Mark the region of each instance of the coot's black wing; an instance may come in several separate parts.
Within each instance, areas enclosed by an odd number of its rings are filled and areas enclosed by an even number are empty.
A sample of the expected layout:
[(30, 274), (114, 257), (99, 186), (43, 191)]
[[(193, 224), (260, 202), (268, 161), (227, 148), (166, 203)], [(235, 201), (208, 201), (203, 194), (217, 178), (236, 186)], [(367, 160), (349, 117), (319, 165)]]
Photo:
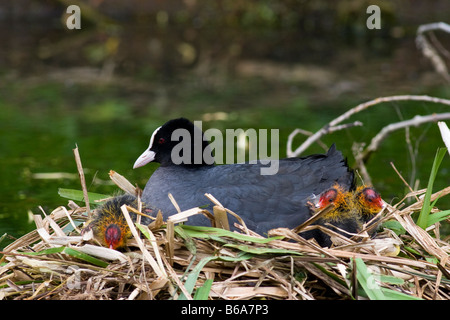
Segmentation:
[[(176, 212), (167, 195), (170, 191), (182, 210), (197, 206), (210, 205), (207, 209), (211, 209), (211, 203), (203, 194), (210, 193), (215, 197), (227, 208), (235, 212), (243, 218), (249, 228), (259, 232), (265, 232), (271, 228), (282, 227), (292, 228), (300, 224), (310, 216), (309, 210), (306, 206), (306, 200), (314, 194), (317, 195), (337, 182), (346, 188), (351, 188), (353, 183), (353, 174), (348, 168), (346, 162), (341, 153), (332, 146), (326, 155), (314, 155), (302, 158), (292, 158), (279, 160), (278, 172), (273, 175), (261, 175), (261, 168), (265, 166), (258, 164), (237, 164), (198, 168), (194, 169), (177, 166), (159, 168), (151, 177), (144, 191), (143, 200), (162, 210), (165, 217)], [(202, 216), (194, 216), (187, 223), (195, 225), (210, 225), (208, 220)], [(231, 226), (236, 219), (230, 217)]]
[(338, 182), (344, 189), (353, 189), (353, 172), (349, 170), (346, 162), (341, 153), (336, 150), (333, 146), (326, 155), (315, 155), (302, 158), (293, 158), (280, 160), (278, 171), (275, 175), (261, 175), (261, 165), (239, 164), (226, 166), (220, 170), (220, 175), (209, 169), (210, 178), (205, 180), (212, 181), (207, 191), (214, 195), (223, 205), (239, 214), (253, 230), (263, 232), (278, 227), (294, 228), (310, 217), (310, 211), (306, 204), (312, 195), (317, 195)]

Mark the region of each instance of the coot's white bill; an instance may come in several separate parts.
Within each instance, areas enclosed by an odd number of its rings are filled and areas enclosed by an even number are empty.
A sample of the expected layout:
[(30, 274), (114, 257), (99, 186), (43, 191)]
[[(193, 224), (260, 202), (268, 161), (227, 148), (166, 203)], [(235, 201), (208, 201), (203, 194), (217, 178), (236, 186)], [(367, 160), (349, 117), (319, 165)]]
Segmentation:
[(156, 153), (150, 150), (146, 150), (136, 161), (133, 166), (133, 169), (135, 169), (139, 167), (141, 167), (154, 160), (155, 158)]

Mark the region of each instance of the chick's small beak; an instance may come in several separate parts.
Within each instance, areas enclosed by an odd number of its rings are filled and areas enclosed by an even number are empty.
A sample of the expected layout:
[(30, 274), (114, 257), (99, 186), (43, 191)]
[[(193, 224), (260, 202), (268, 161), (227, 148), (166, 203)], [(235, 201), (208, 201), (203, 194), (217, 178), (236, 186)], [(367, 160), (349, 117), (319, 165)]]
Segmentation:
[(319, 200), (315, 205), (316, 208), (320, 208), (324, 206), (323, 200)]

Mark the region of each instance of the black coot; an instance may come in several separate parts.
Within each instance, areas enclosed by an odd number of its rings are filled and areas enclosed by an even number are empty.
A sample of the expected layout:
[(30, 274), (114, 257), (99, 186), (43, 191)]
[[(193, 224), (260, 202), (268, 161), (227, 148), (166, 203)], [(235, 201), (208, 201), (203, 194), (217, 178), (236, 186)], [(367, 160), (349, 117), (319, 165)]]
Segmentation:
[[(173, 141), (172, 134), (178, 129), (187, 129), (192, 136), (203, 132), (187, 119), (180, 118), (169, 121), (154, 131), (151, 137), (149, 147), (135, 162), (134, 169), (153, 161), (160, 163), (160, 167), (154, 172), (147, 183), (143, 192), (142, 200), (162, 211), (165, 219), (171, 215), (177, 213), (168, 196), (170, 192), (182, 210), (204, 206), (211, 211), (212, 204), (203, 194), (210, 193), (226, 207), (239, 215), (250, 229), (262, 234), (273, 228), (281, 227), (294, 228), (302, 223), (312, 215), (306, 201), (313, 195), (317, 195), (337, 183), (347, 189), (353, 188), (354, 176), (341, 153), (332, 145), (326, 154), (319, 154), (298, 158), (279, 159), (279, 169), (275, 175), (261, 175), (261, 168), (268, 166), (260, 163), (254, 164), (245, 163), (241, 164), (215, 165), (211, 162), (212, 157), (208, 142), (191, 139), (191, 153), (181, 154), (192, 160), (190, 163), (178, 164), (179, 147), (180, 140)], [(185, 224), (205, 226), (211, 226), (210, 221), (202, 215), (195, 215)], [(203, 152), (203, 161), (196, 163), (194, 153), (200, 148)], [(237, 221), (234, 217), (229, 216), (231, 226)]]

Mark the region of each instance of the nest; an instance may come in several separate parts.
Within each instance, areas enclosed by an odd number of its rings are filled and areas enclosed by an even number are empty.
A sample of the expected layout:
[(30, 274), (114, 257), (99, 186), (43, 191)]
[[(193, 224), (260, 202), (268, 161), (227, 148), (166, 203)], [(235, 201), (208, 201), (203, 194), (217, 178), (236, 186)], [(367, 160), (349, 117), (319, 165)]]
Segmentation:
[[(440, 239), (439, 223), (434, 224), (430, 230), (425, 230), (415, 224), (411, 216), (423, 206), (424, 199), (420, 197), (426, 190), (409, 194), (395, 206), (388, 205), (379, 215), (384, 229), (371, 238), (365, 230), (348, 238), (326, 227), (304, 224), (293, 230), (282, 228), (271, 230), (267, 237), (251, 232), (237, 214), (223, 207), (211, 195), (207, 195), (215, 204), (213, 214), (196, 207), (172, 216), (164, 222), (160, 216), (148, 226), (132, 222), (126, 206), (121, 207), (133, 235), (124, 251), (118, 251), (103, 247), (87, 234), (82, 235), (81, 228), (88, 218), (87, 209), (70, 202), (68, 207), (60, 206), (43, 218), (39, 215), (35, 216), (36, 229), (16, 240), (4, 249), (0, 271), (0, 299), (114, 299), (197, 300), (290, 299), (294, 300), (337, 299), (448, 299), (450, 295), (450, 277), (448, 266), (449, 243)], [(302, 239), (301, 231), (318, 227), (330, 235), (334, 243), (332, 248), (322, 248), (315, 241)], [(207, 214), (218, 228), (189, 226), (181, 223), (194, 214)], [(228, 213), (238, 217), (240, 233), (228, 231)], [(450, 193), (449, 187), (432, 195), (431, 200)], [(406, 200), (412, 198), (415, 202), (406, 207)], [(404, 231), (395, 233), (396, 228)]]

